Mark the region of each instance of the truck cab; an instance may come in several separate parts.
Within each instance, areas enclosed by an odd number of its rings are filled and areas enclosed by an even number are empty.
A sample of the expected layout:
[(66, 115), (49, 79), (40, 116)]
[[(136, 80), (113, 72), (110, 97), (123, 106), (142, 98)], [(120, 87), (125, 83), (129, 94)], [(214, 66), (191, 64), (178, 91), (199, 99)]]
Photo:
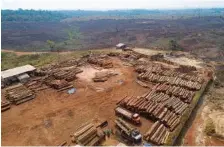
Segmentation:
[(133, 141), (136, 143), (141, 143), (142, 139), (142, 136), (139, 131), (135, 129), (135, 131), (134, 129), (131, 133), (131, 138), (133, 138)]
[(118, 106), (118, 107), (115, 108), (115, 111), (116, 115), (119, 115), (123, 118), (125, 118), (133, 122), (133, 123), (139, 125), (137, 124), (141, 124), (140, 119), (140, 118), (139, 114), (135, 113), (133, 113), (129, 111), (124, 108)]
[(134, 112), (132, 119), (135, 123), (136, 124), (140, 124), (141, 122), (140, 123), (140, 118), (139, 114), (135, 113)]
[(122, 137), (123, 137), (128, 140), (129, 140), (129, 143), (140, 144), (142, 141), (142, 136), (139, 131), (135, 129), (136, 130), (132, 130), (128, 136), (124, 131), (121, 131), (121, 133)]

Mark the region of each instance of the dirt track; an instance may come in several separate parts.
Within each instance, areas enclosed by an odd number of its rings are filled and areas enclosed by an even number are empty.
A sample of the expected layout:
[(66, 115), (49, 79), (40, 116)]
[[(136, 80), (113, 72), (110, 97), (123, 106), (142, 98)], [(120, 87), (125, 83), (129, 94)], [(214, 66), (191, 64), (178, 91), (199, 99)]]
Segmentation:
[[(67, 93), (57, 92), (51, 89), (40, 92), (34, 100), (25, 103), (18, 106), (14, 106), (9, 110), (3, 113), (2, 114), (2, 145), (57, 145), (66, 140), (70, 143), (70, 139), (69, 135), (83, 123), (92, 120), (96, 121), (100, 119), (105, 119), (109, 121), (109, 126), (113, 128), (114, 124), (113, 122), (115, 118), (114, 111), (117, 102), (126, 95), (140, 95), (146, 92), (148, 90), (138, 85), (135, 81), (135, 74), (132, 67), (126, 67), (121, 64), (121, 62), (114, 61), (115, 69), (119, 69), (122, 74), (111, 78), (106, 82), (100, 83), (87, 82), (83, 80), (78, 80), (74, 82), (76, 86), (77, 90), (75, 94), (69, 95)], [(143, 121), (147, 121), (146, 125), (140, 128), (142, 132), (146, 130), (150, 127), (150, 121), (143, 119)], [(104, 90), (100, 92), (96, 92), (96, 87), (104, 88)]]
[(23, 55), (27, 55), (41, 53), (50, 53), (48, 52), (23, 52), (11, 50), (1, 49), (2, 52), (13, 53), (14, 53), (19, 56)]

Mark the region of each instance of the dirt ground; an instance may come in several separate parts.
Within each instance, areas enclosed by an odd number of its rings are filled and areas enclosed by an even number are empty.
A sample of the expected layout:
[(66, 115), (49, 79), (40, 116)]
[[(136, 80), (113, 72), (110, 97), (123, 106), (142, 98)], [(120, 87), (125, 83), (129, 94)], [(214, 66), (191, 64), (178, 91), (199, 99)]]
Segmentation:
[[(57, 145), (61, 143), (65, 140), (70, 142), (70, 134), (74, 132), (80, 125), (86, 122), (91, 121), (97, 122), (98, 120), (105, 119), (109, 121), (109, 127), (114, 128), (114, 122), (115, 118), (114, 111), (117, 102), (127, 95), (131, 96), (132, 95), (136, 96), (141, 95), (148, 91), (148, 89), (143, 88), (135, 82), (136, 74), (131, 67), (125, 66), (117, 59), (112, 62), (114, 62), (114, 69), (121, 72), (121, 74), (111, 77), (108, 81), (101, 83), (95, 83), (84, 78), (77, 78), (79, 79), (73, 82), (77, 90), (75, 93), (70, 95), (65, 92), (57, 92), (53, 89), (49, 89), (39, 92), (34, 100), (32, 100), (17, 106), (12, 106), (10, 110), (2, 113), (2, 145), (6, 146), (9, 145)], [(142, 118), (143, 125), (139, 129), (143, 135), (148, 129), (152, 123), (148, 120)], [(2, 97), (4, 100), (4, 90), (2, 93)]]
[[(138, 96), (143, 94), (149, 90), (142, 87), (135, 82), (137, 74), (134, 71), (133, 67), (125, 66), (118, 58), (113, 58), (113, 62), (114, 68), (109, 69), (119, 73), (117, 76), (110, 77), (108, 81), (104, 82), (95, 83), (91, 80), (96, 72), (102, 71), (102, 69), (87, 65), (80, 68), (84, 71), (76, 76), (79, 78), (73, 83), (77, 91), (73, 94), (69, 95), (66, 91), (62, 92), (56, 92), (56, 90), (50, 89), (45, 90), (38, 93), (35, 99), (17, 106), (12, 106), (11, 109), (1, 114), (2, 118), (2, 146), (13, 145), (58, 145), (65, 140), (70, 144), (70, 134), (71, 134), (84, 123), (91, 121), (97, 122), (101, 120), (107, 120), (109, 123), (109, 128), (115, 130), (114, 125), (114, 121), (116, 117), (114, 113), (114, 108), (116, 107), (116, 103), (126, 96)], [(194, 145), (224, 145), (223, 141), (220, 140), (213, 137), (208, 137), (203, 133), (205, 118), (209, 112), (205, 110), (207, 105), (204, 101), (196, 115), (191, 126), (187, 131), (184, 138), (183, 145), (191, 146)], [(141, 117), (142, 122), (142, 126), (138, 128), (143, 135), (151, 126), (152, 122), (151, 121)], [(119, 138), (113, 136), (102, 144), (104, 145), (117, 145)], [(215, 112), (216, 113), (209, 113), (211, 117), (216, 117), (216, 114), (220, 114)], [(151, 54), (158, 53), (157, 51), (146, 50)], [(4, 89), (2, 92), (2, 99), (4, 99)], [(223, 129), (219, 122), (217, 127)], [(219, 120), (223, 125), (223, 119), (221, 118)], [(140, 51), (146, 51), (144, 48)]]
[[(192, 123), (192, 126), (188, 129), (186, 134), (184, 138), (183, 145), (188, 146), (223, 146), (224, 144), (224, 140), (220, 138), (209, 136), (206, 135), (204, 131), (205, 125), (207, 120), (210, 118), (213, 120), (217, 134), (222, 135), (223, 135), (224, 123), (224, 115), (223, 110), (217, 107), (217, 104), (221, 104), (224, 109), (224, 107), (223, 102), (213, 101), (216, 103), (210, 103), (212, 102), (208, 99), (212, 96), (210, 95), (208, 94), (203, 97), (203, 102), (198, 111), (195, 118)], [(219, 88), (221, 89), (212, 89), (213, 93), (212, 94), (213, 97), (214, 95), (214, 91), (216, 94), (217, 92), (222, 93), (223, 93), (224, 88)]]
[(168, 52), (169, 51), (155, 50), (144, 48), (134, 48), (133, 50), (140, 53), (148, 55), (154, 55), (160, 53), (164, 54)]
[(172, 56), (172, 57), (166, 55), (166, 54), (172, 52), (170, 51), (155, 50), (143, 48), (134, 48), (136, 49), (132, 49), (135, 51), (143, 54), (150, 55), (154, 55), (159, 53), (164, 55), (165, 59), (166, 59), (179, 64), (181, 65), (194, 66), (198, 68), (202, 68), (202, 66), (203, 62), (198, 59), (195, 59), (189, 58), (185, 55), (188, 55), (188, 53), (179, 51), (181, 55), (182, 54), (185, 56), (176, 57)]

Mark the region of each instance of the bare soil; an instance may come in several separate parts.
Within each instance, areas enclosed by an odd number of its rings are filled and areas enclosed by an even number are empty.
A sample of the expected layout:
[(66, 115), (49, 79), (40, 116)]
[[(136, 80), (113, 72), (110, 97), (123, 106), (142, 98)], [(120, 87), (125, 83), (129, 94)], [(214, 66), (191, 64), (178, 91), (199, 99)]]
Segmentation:
[[(191, 145), (192, 146), (223, 146), (224, 144), (224, 140), (221, 138), (213, 136), (207, 136), (204, 131), (205, 127), (205, 125), (208, 119), (212, 119), (215, 126), (216, 134), (223, 136), (224, 130), (223, 131), (224, 121), (224, 117), (223, 109), (222, 109), (217, 105), (221, 105), (221, 107), (224, 107), (223, 104), (223, 99), (219, 100), (217, 100), (217, 97), (215, 95), (215, 93), (223, 93), (223, 88), (219, 88), (221, 89), (212, 89), (212, 95), (207, 94), (207, 95), (203, 97), (204, 99), (203, 103), (201, 107), (197, 113), (192, 125), (188, 130), (184, 138), (184, 140), (183, 145), (187, 146)], [(216, 97), (216, 100), (212, 102), (211, 100), (210, 100), (212, 96), (215, 97)]]

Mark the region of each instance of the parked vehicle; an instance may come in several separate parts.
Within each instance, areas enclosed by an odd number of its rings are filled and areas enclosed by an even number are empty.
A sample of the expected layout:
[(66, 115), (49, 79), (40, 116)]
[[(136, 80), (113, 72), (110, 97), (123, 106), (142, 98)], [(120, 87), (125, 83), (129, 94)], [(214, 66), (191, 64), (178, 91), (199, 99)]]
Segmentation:
[(133, 113), (123, 108), (118, 106), (118, 107), (115, 108), (115, 111), (116, 115), (120, 115), (120, 116), (130, 120), (131, 121), (135, 124), (140, 124), (141, 122), (140, 123), (140, 118), (139, 114), (135, 113)]
[(139, 131), (135, 128), (133, 128), (126, 123), (125, 121), (120, 118), (119, 118), (115, 120), (116, 127), (117, 127), (121, 134), (121, 136), (128, 140), (129, 142), (137, 144), (141, 143), (142, 139), (142, 136)]

